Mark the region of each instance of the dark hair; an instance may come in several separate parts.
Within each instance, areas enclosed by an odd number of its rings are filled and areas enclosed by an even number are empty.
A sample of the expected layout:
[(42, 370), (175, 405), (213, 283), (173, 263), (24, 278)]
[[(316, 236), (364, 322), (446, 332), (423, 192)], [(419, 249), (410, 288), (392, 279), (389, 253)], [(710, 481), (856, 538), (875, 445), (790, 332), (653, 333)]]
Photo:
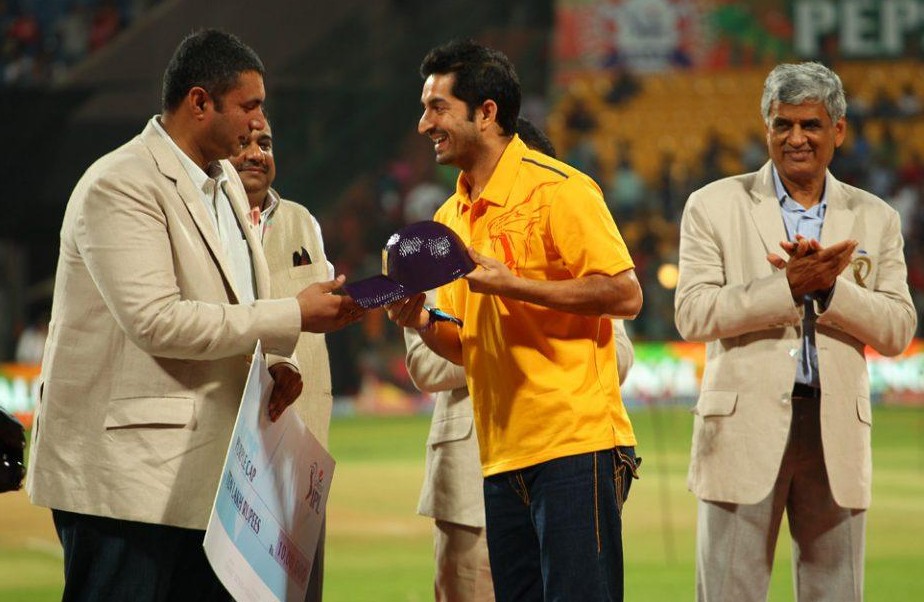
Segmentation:
[(205, 29), (188, 35), (177, 47), (165, 71), (163, 80), (162, 103), (163, 111), (173, 111), (178, 107), (191, 88), (198, 86), (206, 90), (216, 103), (216, 108), (220, 110), (222, 96), (237, 85), (239, 77), (243, 72), (254, 71), (263, 76), (265, 72), (264, 65), (256, 53), (232, 34), (213, 29)]
[(517, 133), (523, 142), (530, 148), (556, 159), (556, 152), (552, 143), (545, 133), (529, 120), (520, 116), (517, 121)]
[(456, 40), (429, 50), (420, 67), (420, 74), (425, 79), (433, 74), (445, 75), (450, 74), (456, 75), (451, 94), (465, 102), (469, 110), (469, 119), (473, 118), (475, 109), (487, 100), (493, 100), (498, 106), (497, 121), (506, 136), (512, 136), (516, 130), (516, 123), (520, 108), (521, 94), (519, 79), (512, 64), (502, 52), (481, 45), (471, 40)]

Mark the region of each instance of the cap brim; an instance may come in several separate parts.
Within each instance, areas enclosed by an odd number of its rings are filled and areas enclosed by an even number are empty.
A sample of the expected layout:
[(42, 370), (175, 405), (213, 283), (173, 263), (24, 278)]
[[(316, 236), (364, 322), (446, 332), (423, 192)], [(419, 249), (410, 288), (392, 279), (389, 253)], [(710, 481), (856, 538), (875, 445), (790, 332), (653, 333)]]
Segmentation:
[(368, 309), (380, 307), (410, 296), (419, 291), (410, 291), (397, 282), (383, 275), (372, 277), (343, 285), (344, 291), (361, 307)]

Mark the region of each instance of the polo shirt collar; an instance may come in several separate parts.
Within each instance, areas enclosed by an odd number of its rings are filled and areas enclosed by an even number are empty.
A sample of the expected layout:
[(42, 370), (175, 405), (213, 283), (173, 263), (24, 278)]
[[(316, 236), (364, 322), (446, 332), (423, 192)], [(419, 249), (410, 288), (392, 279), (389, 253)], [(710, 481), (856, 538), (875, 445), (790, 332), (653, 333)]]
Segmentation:
[[(481, 194), (480, 198), (495, 205), (504, 206), (514, 185), (521, 162), (528, 149), (518, 135), (514, 136), (508, 144), (488, 182)], [(464, 180), (464, 175), (460, 174), (457, 180), (456, 194), (463, 205), (470, 205), (479, 199), (471, 199), (469, 195), (470, 189)]]

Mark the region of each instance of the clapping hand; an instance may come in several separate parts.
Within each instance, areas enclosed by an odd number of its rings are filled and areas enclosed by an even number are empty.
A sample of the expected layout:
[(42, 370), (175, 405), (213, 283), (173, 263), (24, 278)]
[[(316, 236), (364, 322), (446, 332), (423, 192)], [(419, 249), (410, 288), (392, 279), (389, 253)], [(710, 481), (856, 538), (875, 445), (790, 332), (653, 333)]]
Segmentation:
[(794, 300), (799, 301), (807, 294), (828, 291), (832, 289), (838, 275), (849, 265), (852, 254), (858, 245), (857, 240), (846, 240), (824, 247), (816, 240), (797, 235), (795, 242), (784, 241), (779, 244), (788, 257), (788, 261), (775, 253), (768, 254), (767, 259), (774, 267), (786, 270), (786, 275)]

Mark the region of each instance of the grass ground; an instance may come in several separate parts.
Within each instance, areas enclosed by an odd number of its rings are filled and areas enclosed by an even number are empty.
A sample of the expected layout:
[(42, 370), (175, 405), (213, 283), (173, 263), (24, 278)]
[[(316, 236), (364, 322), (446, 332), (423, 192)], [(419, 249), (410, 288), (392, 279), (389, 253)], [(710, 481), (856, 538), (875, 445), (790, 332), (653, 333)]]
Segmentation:
[[(432, 578), (430, 522), (413, 514), (422, 473), (424, 443), (428, 426), (427, 417), (334, 419), (331, 435), (332, 453), (338, 461), (329, 503), (325, 598), (326, 602), (421, 602), (432, 599)], [(681, 409), (634, 411), (633, 418), (641, 444), (638, 452), (645, 458), (641, 479), (634, 486), (625, 511), (626, 599), (645, 602), (689, 600), (693, 597), (693, 548), (695, 525), (695, 502), (684, 485), (691, 423), (690, 415)], [(866, 578), (867, 602), (887, 602), (924, 599), (921, 570), (924, 565), (924, 417), (924, 409), (879, 408), (874, 411), (874, 497), (868, 520)], [(59, 600), (61, 589), (61, 553), (47, 510), (32, 507), (21, 492), (0, 495), (0, 599), (5, 602)], [(792, 600), (789, 542), (785, 534), (780, 539), (770, 597), (774, 602)]]

